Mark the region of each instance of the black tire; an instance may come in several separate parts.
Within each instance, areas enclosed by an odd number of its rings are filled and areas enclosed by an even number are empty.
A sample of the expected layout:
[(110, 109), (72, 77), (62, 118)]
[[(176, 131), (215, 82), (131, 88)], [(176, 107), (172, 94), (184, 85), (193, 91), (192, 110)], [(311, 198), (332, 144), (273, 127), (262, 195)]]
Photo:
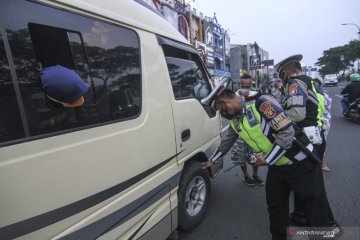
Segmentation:
[[(198, 226), (205, 216), (207, 212), (209, 205), (210, 196), (211, 188), (211, 182), (208, 170), (206, 169), (202, 169), (202, 165), (198, 162), (188, 162), (183, 170), (182, 175), (180, 181), (178, 192), (178, 214), (179, 226), (181, 230), (189, 231)], [(190, 215), (188, 211), (191, 211), (190, 205), (192, 206), (194, 205), (190, 204), (186, 195), (188, 188), (193, 190), (190, 195), (195, 197), (194, 198), (195, 203), (197, 198), (203, 199), (203, 204), (200, 208), (198, 204), (198, 208), (197, 211), (191, 212), (196, 215)], [(206, 192), (202, 194), (200, 198), (200, 194), (197, 194), (197, 188), (192, 188), (189, 186), (193, 186), (193, 183), (200, 182), (203, 181)]]

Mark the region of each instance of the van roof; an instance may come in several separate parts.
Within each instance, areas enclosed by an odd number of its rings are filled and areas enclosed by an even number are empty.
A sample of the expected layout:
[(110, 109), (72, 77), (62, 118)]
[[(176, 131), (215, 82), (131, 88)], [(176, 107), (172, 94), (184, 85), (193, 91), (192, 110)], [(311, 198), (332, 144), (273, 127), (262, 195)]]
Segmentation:
[(169, 23), (161, 16), (142, 5), (134, 0), (95, 0), (48, 0), (66, 7), (67, 8), (73, 8), (109, 19), (147, 31), (170, 38), (177, 41), (185, 43), (189, 45), (189, 42)]

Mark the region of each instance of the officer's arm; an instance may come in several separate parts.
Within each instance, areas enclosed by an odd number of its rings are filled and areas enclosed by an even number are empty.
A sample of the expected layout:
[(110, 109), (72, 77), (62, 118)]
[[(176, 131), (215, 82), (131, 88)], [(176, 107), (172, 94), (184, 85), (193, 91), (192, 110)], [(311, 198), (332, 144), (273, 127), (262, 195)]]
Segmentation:
[(230, 149), (235, 142), (239, 136), (231, 127), (232, 126), (229, 126), (227, 132), (221, 137), (221, 141), (220, 145), (216, 151), (211, 157), (210, 160), (213, 160), (211, 161), (215, 162), (225, 155)]
[(267, 153), (265, 157), (265, 161), (270, 165), (274, 164), (282, 157), (283, 157), (287, 150), (291, 148), (295, 131), (293, 127), (290, 119), (275, 98), (265, 95), (260, 97), (257, 103), (258, 108), (261, 115), (276, 133), (276, 137), (271, 150)]
[(306, 102), (308, 97), (307, 92), (307, 88), (305, 84), (301, 81), (299, 81), (295, 79), (291, 79), (288, 84), (289, 84), (286, 95), (288, 96), (285, 103), (285, 110), (290, 119), (294, 122), (299, 122), (305, 119), (306, 117)]

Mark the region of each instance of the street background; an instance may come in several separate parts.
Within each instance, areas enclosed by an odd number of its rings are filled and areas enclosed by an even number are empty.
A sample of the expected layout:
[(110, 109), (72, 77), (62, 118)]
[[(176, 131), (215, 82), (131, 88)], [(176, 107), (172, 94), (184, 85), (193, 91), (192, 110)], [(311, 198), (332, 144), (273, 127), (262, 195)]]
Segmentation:
[[(179, 239), (184, 240), (191, 240), (214, 239), (218, 240), (239, 239), (245, 239), (258, 240), (271, 239), (267, 209), (265, 197), (265, 188), (257, 186), (251, 187), (244, 184), (241, 170), (238, 166), (227, 172), (223, 172), (232, 166), (230, 159), (230, 152), (224, 157), (224, 168), (217, 178), (212, 181), (212, 192), (209, 211), (203, 222), (197, 228), (190, 232), (180, 232)], [(333, 100), (332, 111), (332, 123), (327, 143), (326, 156), (330, 172), (324, 173), (324, 177), (328, 196), (331, 205), (336, 219), (344, 227), (360, 226), (360, 197), (359, 184), (360, 162), (360, 125), (344, 119), (341, 112), (340, 95), (341, 87), (346, 85), (341, 82), (338, 87), (329, 87), (323, 88), (329, 93)], [(259, 169), (260, 176), (265, 180), (267, 171), (266, 166)], [(248, 169), (250, 176), (252, 173), (252, 169), (248, 165)]]

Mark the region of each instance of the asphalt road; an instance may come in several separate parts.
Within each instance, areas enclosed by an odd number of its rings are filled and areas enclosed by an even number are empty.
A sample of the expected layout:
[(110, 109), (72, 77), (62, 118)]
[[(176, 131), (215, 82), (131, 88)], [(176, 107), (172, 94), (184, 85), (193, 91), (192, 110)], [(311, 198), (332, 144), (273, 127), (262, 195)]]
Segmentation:
[[(258, 240), (271, 239), (264, 187), (249, 187), (244, 184), (241, 169), (237, 167), (227, 172), (223, 172), (232, 165), (228, 154), (225, 158), (225, 163), (223, 171), (212, 181), (212, 192), (209, 211), (203, 222), (197, 228), (190, 232), (180, 232), (179, 239), (184, 240), (208, 240), (212, 239), (221, 240), (235, 239)], [(324, 174), (328, 197), (336, 219), (342, 226), (351, 227), (356, 226), (360, 227), (360, 192), (359, 188), (360, 176), (360, 125), (344, 119), (341, 113), (340, 97), (335, 95), (340, 95), (341, 87), (326, 87), (325, 89), (333, 99), (332, 111), (332, 123), (330, 132), (328, 138), (328, 144), (326, 152), (326, 158), (331, 171)], [(261, 177), (266, 180), (267, 167), (262, 167), (259, 171)], [(252, 170), (248, 168), (251, 174)]]

